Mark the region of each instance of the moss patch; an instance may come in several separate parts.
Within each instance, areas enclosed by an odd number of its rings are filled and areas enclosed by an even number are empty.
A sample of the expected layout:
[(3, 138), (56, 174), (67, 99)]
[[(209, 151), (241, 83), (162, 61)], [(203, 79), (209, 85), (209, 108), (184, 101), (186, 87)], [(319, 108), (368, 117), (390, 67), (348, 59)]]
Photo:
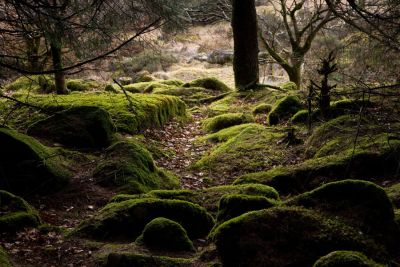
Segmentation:
[(189, 202), (178, 200), (142, 199), (134, 199), (116, 203), (109, 204), (101, 210), (92, 218), (84, 222), (76, 229), (75, 233), (81, 235), (99, 239), (116, 240), (135, 240), (141, 233), (147, 223), (156, 218), (160, 217), (164, 217), (177, 222), (183, 226), (191, 239), (203, 237), (208, 234), (214, 223), (213, 218), (207, 213), (205, 209), (195, 204)]
[(263, 103), (261, 104), (260, 104), (255, 107), (254, 107), (252, 111), (253, 115), (262, 114), (268, 114), (272, 109), (272, 105), (264, 103)]
[(124, 253), (110, 253), (106, 258), (101, 266), (106, 267), (127, 267), (131, 266), (140, 267), (151, 267), (155, 266), (162, 267), (188, 267), (192, 266), (193, 261), (189, 259), (179, 258), (174, 258), (162, 256), (146, 255), (142, 254)]
[(257, 129), (262, 127), (260, 124), (252, 123), (241, 124), (224, 129), (223, 129), (215, 133), (209, 134), (205, 136), (198, 139), (199, 143), (200, 142), (208, 141), (216, 143), (225, 142), (234, 137), (238, 135), (245, 129), (249, 128), (253, 128)]
[(308, 110), (301, 110), (294, 114), (290, 120), (290, 122), (294, 124), (305, 123), (308, 121)]
[(384, 251), (372, 241), (368, 239), (353, 228), (309, 210), (298, 208), (279, 207), (260, 211), (250, 212), (222, 224), (212, 233), (212, 237), (216, 243), (219, 254), (224, 265), (231, 266), (269, 266), (273, 267), (290, 266), (306, 267), (310, 266), (322, 256), (334, 250), (356, 250), (372, 254), (377, 258), (387, 255)]
[(394, 205), (395, 206), (398, 208), (400, 208), (400, 183), (397, 183), (385, 189), (386, 192)]
[(216, 132), (229, 127), (242, 124), (254, 122), (254, 118), (251, 115), (242, 113), (226, 113), (228, 114), (219, 115), (205, 120), (203, 124), (203, 129), (208, 132)]
[(212, 78), (214, 77), (210, 78), (202, 78), (192, 81), (189, 83), (184, 84), (183, 87), (201, 87), (215, 91), (224, 92), (228, 92), (233, 90), (216, 78)]
[(38, 212), (32, 207), (23, 199), (5, 191), (0, 190), (0, 228), (2, 233), (7, 232), (15, 232), (20, 230), (26, 227), (35, 227), (40, 224), (40, 220)]
[(379, 264), (370, 259), (363, 254), (359, 252), (353, 251), (334, 251), (325, 256), (321, 257), (312, 267), (344, 267), (342, 266), (351, 267), (384, 267), (384, 265)]
[(47, 93), (54, 92), (55, 90), (55, 86), (54, 81), (52, 77), (48, 75), (34, 75), (32, 76), (24, 76), (20, 77), (13, 82), (7, 85), (6, 85), (5, 89), (8, 91), (26, 91), (38, 93)]
[(7, 254), (1, 246), (0, 247), (0, 266), (5, 267), (12, 267), (13, 265), (11, 263)]
[(62, 144), (70, 148), (87, 149), (97, 149), (106, 147), (110, 145), (114, 137), (115, 127), (111, 120), (110, 115), (104, 109), (93, 106), (79, 106), (57, 113), (50, 117), (35, 123), (28, 128), (28, 134)]
[(104, 157), (95, 170), (93, 176), (100, 185), (105, 186), (121, 186), (123, 190), (135, 193), (139, 193), (146, 192), (153, 189), (173, 189), (179, 187), (179, 182), (177, 178), (168, 172), (158, 169), (155, 165), (151, 154), (142, 146), (139, 143), (132, 140), (128, 142), (118, 142), (107, 149)]
[(291, 81), (285, 83), (281, 85), (280, 84), (280, 88), (287, 91), (296, 90), (298, 89), (297, 85), (293, 82), (289, 82)]
[(152, 249), (156, 249), (170, 251), (193, 251), (195, 250), (192, 242), (188, 237), (186, 232), (184, 228), (178, 223), (169, 219), (160, 217), (152, 220), (145, 227), (141, 235), (138, 239), (147, 247)]
[(25, 195), (38, 193), (49, 194), (60, 189), (68, 183), (70, 174), (62, 164), (60, 163), (62, 159), (60, 150), (49, 148), (42, 145), (34, 139), (28, 136), (19, 133), (13, 130), (5, 128), (0, 128), (0, 145), (2, 152), (0, 155), (0, 188), (15, 193)]
[(93, 80), (75, 79), (68, 79), (66, 83), (67, 89), (73, 92), (74, 91), (82, 92), (96, 89), (100, 89), (102, 86), (101, 84)]
[(299, 98), (296, 96), (287, 96), (277, 101), (272, 108), (272, 109), (268, 116), (268, 123), (271, 125), (275, 125), (279, 123), (281, 121), (288, 118), (302, 109), (302, 105)]

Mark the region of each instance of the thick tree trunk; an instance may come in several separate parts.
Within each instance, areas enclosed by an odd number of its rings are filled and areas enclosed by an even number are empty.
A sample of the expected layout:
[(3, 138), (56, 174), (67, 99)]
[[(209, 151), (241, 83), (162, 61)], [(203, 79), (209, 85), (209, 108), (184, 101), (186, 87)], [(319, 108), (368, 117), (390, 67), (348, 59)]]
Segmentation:
[(297, 87), (299, 90), (301, 86), (302, 76), (302, 65), (304, 61), (304, 55), (299, 53), (294, 52), (290, 60), (291, 65), (289, 69), (287, 72), (289, 76), (289, 80), (297, 85)]
[(55, 77), (55, 85), (57, 94), (67, 94), (68, 92), (66, 86), (65, 78), (65, 74), (62, 70), (61, 72), (62, 66), (62, 62), (61, 45), (59, 44), (51, 44), (51, 52), (52, 56), (53, 66), (56, 71), (54, 75)]
[(258, 42), (258, 37), (257, 16), (255, 6), (255, 0), (233, 0), (232, 3), (233, 8), (231, 25), (232, 23), (234, 42), (234, 57), (233, 64), (235, 80), (235, 83), (238, 90), (243, 90), (250, 89), (256, 85), (259, 81)]

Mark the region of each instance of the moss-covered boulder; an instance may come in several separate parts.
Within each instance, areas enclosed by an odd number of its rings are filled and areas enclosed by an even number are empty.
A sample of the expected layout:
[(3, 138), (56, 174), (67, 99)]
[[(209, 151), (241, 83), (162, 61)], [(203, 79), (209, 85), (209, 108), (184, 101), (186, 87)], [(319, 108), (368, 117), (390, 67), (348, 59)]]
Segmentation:
[(294, 124), (306, 123), (308, 120), (309, 114), (308, 110), (301, 110), (294, 114), (290, 120), (291, 123)]
[(171, 251), (193, 251), (195, 250), (192, 242), (189, 238), (185, 229), (178, 223), (169, 219), (160, 217), (152, 220), (145, 227), (141, 235), (138, 239), (140, 244), (141, 242), (147, 247), (151, 249)]
[(68, 79), (66, 83), (67, 89), (73, 92), (77, 91), (78, 92), (82, 92), (101, 88), (102, 85), (98, 82), (94, 80), (74, 79)]
[(277, 202), (271, 199), (261, 196), (250, 195), (236, 194), (226, 194), (220, 199), (218, 209), (217, 220), (219, 223), (239, 216), (247, 212), (270, 208), (278, 204)]
[(299, 89), (295, 83), (290, 81), (285, 83), (284, 82), (281, 86), (280, 84), (280, 88), (286, 91), (296, 90)]
[(325, 256), (321, 257), (312, 267), (384, 267), (384, 265), (379, 264), (370, 259), (363, 254), (359, 252), (353, 251), (334, 251)]
[(212, 237), (216, 244), (220, 256), (224, 266), (264, 266), (277, 267), (286, 266), (309, 267), (321, 257), (334, 250), (354, 250), (370, 253), (376, 258), (386, 257), (385, 251), (363, 235), (357, 230), (342, 223), (338, 220), (331, 219), (313, 211), (301, 208), (287, 207), (277, 207), (269, 209), (247, 213), (224, 223), (213, 231)]
[(216, 132), (229, 127), (242, 124), (254, 122), (254, 118), (250, 114), (238, 113), (226, 113), (228, 114), (219, 115), (205, 120), (203, 124), (203, 129), (208, 132)]
[(26, 227), (37, 227), (40, 223), (40, 219), (37, 211), (32, 207), (23, 199), (8, 192), (0, 190), (0, 232), (14, 232), (22, 229)]
[(163, 256), (147, 255), (143, 254), (125, 253), (111, 253), (104, 259), (100, 266), (107, 267), (154, 267), (154, 266), (161, 267), (189, 267), (193, 266), (193, 261), (189, 259), (179, 258), (175, 258)]
[(12, 267), (13, 265), (11, 263), (7, 254), (1, 246), (0, 247), (0, 266), (3, 267)]
[(179, 187), (179, 179), (170, 173), (160, 169), (155, 166), (152, 156), (142, 145), (135, 141), (131, 140), (118, 142), (106, 149), (104, 158), (100, 160), (98, 165), (94, 171), (93, 176), (98, 183), (103, 186), (117, 186), (122, 187), (123, 190), (133, 193), (141, 193), (149, 191), (153, 189), (175, 189)]
[(73, 149), (99, 149), (104, 148), (110, 145), (114, 137), (115, 127), (108, 112), (101, 108), (94, 106), (78, 106), (58, 113), (43, 120), (41, 120), (35, 123), (28, 128), (28, 134), (37, 137), (50, 140), (53, 142), (59, 143)]
[(268, 121), (269, 125), (275, 125), (279, 123), (281, 121), (288, 118), (302, 109), (302, 105), (299, 98), (296, 96), (287, 96), (277, 101), (273, 106), (271, 111), (268, 116)]
[(393, 247), (400, 238), (400, 231), (394, 221), (394, 211), (391, 202), (385, 192), (382, 188), (370, 182), (355, 180), (346, 180), (342, 181), (329, 183), (311, 191), (298, 196), (288, 201), (286, 205), (295, 205), (317, 210), (339, 218), (349, 224), (360, 229), (365, 234), (373, 236), (381, 243), (387, 243), (387, 245)]
[(33, 75), (31, 76), (24, 76), (20, 77), (11, 83), (5, 86), (5, 89), (9, 91), (26, 91), (38, 93), (48, 93), (55, 92), (55, 87), (54, 80), (51, 76), (47, 75)]
[(30, 195), (38, 193), (45, 194), (50, 194), (60, 189), (67, 184), (70, 176), (69, 172), (61, 163), (61, 153), (59, 150), (46, 147), (41, 144), (36, 140), (28, 136), (19, 133), (13, 130), (5, 128), (0, 128), (0, 145), (1, 149), (0, 158), (0, 189), (6, 190), (13, 193), (23, 195)]
[(193, 239), (203, 237), (207, 235), (213, 226), (214, 222), (212, 216), (203, 208), (198, 205), (189, 202), (177, 200), (148, 199), (134, 199), (116, 203), (109, 204), (102, 209), (92, 218), (84, 222), (76, 229), (75, 234), (81, 235), (97, 239), (118, 240), (134, 240), (140, 235), (147, 223), (156, 218), (163, 217), (177, 222), (184, 227), (188, 234), (189, 238)]
[(254, 107), (252, 111), (253, 115), (262, 114), (268, 114), (272, 109), (272, 105), (264, 103), (263, 103), (261, 104), (260, 104), (255, 107)]
[(225, 84), (216, 78), (210, 77), (212, 78), (202, 78), (195, 80), (192, 81), (188, 83), (183, 84), (182, 86), (185, 87), (201, 87), (212, 90), (222, 92), (228, 92), (233, 90), (230, 88)]

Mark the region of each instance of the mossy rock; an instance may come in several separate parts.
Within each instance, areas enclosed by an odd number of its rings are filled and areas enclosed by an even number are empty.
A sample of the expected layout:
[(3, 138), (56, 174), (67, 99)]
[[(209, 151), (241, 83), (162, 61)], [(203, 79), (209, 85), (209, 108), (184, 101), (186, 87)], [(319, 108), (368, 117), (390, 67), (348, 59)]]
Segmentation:
[(393, 204), (396, 208), (400, 208), (400, 183), (397, 183), (387, 188), (385, 188), (385, 190), (388, 196), (391, 200)]
[(314, 190), (295, 197), (287, 202), (286, 205), (293, 205), (318, 210), (319, 212), (326, 213), (332, 216), (337, 217), (349, 224), (360, 229), (365, 234), (372, 236), (381, 243), (387, 243), (388, 246), (397, 246), (400, 238), (400, 231), (394, 221), (394, 213), (392, 204), (385, 192), (382, 188), (370, 182), (357, 180), (343, 180), (345, 181), (334, 182), (326, 184)]
[(351, 99), (346, 99), (342, 100), (336, 101), (330, 104), (330, 116), (333, 118), (343, 115), (353, 113), (359, 113), (362, 107), (363, 108), (368, 108), (373, 107), (374, 104), (370, 101), (369, 100)]
[(294, 82), (290, 82), (290, 81), (285, 83), (281, 85), (280, 84), (280, 88), (287, 91), (290, 91), (299, 89), (295, 83)]
[(66, 83), (67, 89), (73, 92), (75, 91), (79, 92), (90, 91), (88, 90), (99, 89), (101, 86), (102, 85), (98, 82), (93, 80), (75, 79), (68, 79)]
[(0, 226), (1, 232), (16, 232), (26, 227), (35, 227), (40, 224), (40, 220), (38, 212), (32, 207), (23, 199), (8, 192), (0, 190)]
[(97, 182), (99, 184), (106, 187), (118, 186), (125, 191), (128, 191), (134, 193), (140, 193), (147, 192), (153, 189), (175, 189), (179, 187), (179, 183), (178, 178), (166, 171), (160, 169), (155, 166), (152, 156), (142, 145), (135, 141), (131, 140), (132, 141), (120, 141), (107, 148), (104, 158), (100, 160), (100, 162), (94, 171), (93, 176)]
[(116, 130), (108, 112), (101, 108), (94, 106), (78, 106), (55, 114), (43, 120), (41, 120), (35, 123), (28, 128), (27, 134), (49, 140), (53, 142), (59, 143), (67, 147), (75, 149), (99, 149), (104, 148), (110, 145), (114, 138), (114, 134)]
[(140, 244), (141, 242), (147, 247), (151, 249), (161, 250), (168, 251), (194, 251), (195, 249), (192, 242), (189, 238), (185, 229), (178, 223), (169, 219), (160, 217), (152, 220), (145, 227), (141, 235), (138, 239)]
[(308, 110), (301, 110), (294, 114), (290, 120), (291, 123), (296, 124), (306, 123), (308, 120), (309, 114)]
[(113, 93), (119, 93), (121, 91), (120, 87), (116, 84), (107, 84), (104, 89), (106, 92)]
[(269, 125), (275, 125), (288, 118), (302, 109), (302, 105), (299, 98), (297, 96), (293, 96), (291, 95), (292, 96), (287, 96), (277, 101), (273, 106), (271, 111), (268, 116), (268, 121)]
[(254, 118), (250, 114), (238, 113), (228, 113), (226, 114), (220, 115), (207, 119), (203, 122), (203, 129), (208, 132), (216, 132), (229, 127), (242, 124), (254, 122)]
[(248, 128), (252, 128), (257, 129), (264, 127), (259, 124), (253, 123), (245, 123), (247, 124), (242, 124), (226, 128), (219, 131), (215, 133), (208, 134), (205, 136), (198, 139), (197, 141), (202, 142), (207, 141), (215, 143), (218, 143), (225, 142), (234, 137), (238, 135), (244, 130)]
[(6, 190), (12, 193), (23, 195), (30, 195), (38, 193), (43, 194), (51, 194), (65, 186), (68, 182), (71, 175), (69, 171), (61, 164), (62, 160), (61, 153), (59, 150), (46, 147), (33, 138), (19, 133), (13, 130), (5, 128), (0, 128), (0, 146), (2, 150), (0, 154), (0, 189)]
[(222, 222), (226, 221), (239, 216), (247, 212), (253, 211), (270, 208), (277, 205), (277, 201), (261, 196), (250, 195), (236, 194), (226, 194), (220, 199), (218, 207), (217, 222), (221, 223)]
[(132, 93), (143, 93), (143, 91), (142, 91), (134, 84), (127, 84), (129, 85), (124, 85), (123, 88), (125, 90)]
[(363, 254), (359, 252), (355, 251), (334, 251), (325, 256), (321, 257), (312, 267), (384, 267), (385, 265), (378, 264)]
[(55, 87), (54, 80), (51, 76), (47, 75), (35, 75), (31, 76), (24, 76), (20, 77), (13, 82), (5, 86), (6, 91), (25, 91), (37, 93), (48, 93), (55, 92)]
[(161, 267), (189, 267), (193, 266), (193, 261), (189, 259), (179, 258), (173, 258), (164, 256), (146, 255), (142, 254), (124, 253), (110, 253), (101, 265), (101, 266), (106, 267), (156, 267), (154, 266)]
[(7, 254), (1, 246), (0, 247), (0, 266), (3, 267), (13, 267), (13, 266)]
[(264, 114), (268, 114), (272, 109), (272, 105), (264, 103), (257, 105), (252, 111), (253, 115)]
[(280, 166), (267, 171), (246, 174), (239, 177), (234, 181), (234, 184), (260, 183), (274, 187), (280, 194), (297, 194), (314, 189), (325, 183), (352, 178), (353, 179), (376, 180), (378, 176), (381, 180), (385, 177), (392, 177), (396, 175), (400, 146), (393, 145), (390, 150), (383, 152), (356, 151), (353, 155), (352, 151), (348, 151), (348, 155), (340, 156), (333, 155), (325, 157), (307, 160), (299, 164), (284, 167)]
[(313, 211), (301, 208), (287, 207), (278, 207), (247, 213), (224, 223), (214, 230), (211, 236), (215, 242), (221, 259), (224, 266), (264, 266), (277, 267), (286, 266), (309, 267), (321, 257), (332, 251), (339, 250), (355, 250), (373, 254), (375, 258), (386, 257), (386, 252), (380, 247), (353, 228), (344, 224), (337, 220), (329, 218)]
[(213, 217), (203, 208), (198, 205), (189, 202), (178, 200), (166, 200), (146, 198), (147, 199), (134, 199), (116, 203), (109, 204), (102, 209), (92, 218), (79, 225), (75, 231), (75, 234), (103, 240), (134, 240), (140, 235), (147, 223), (156, 218), (163, 217), (177, 222), (184, 227), (190, 239), (200, 238), (206, 236), (214, 225)]
[(233, 90), (230, 88), (225, 84), (216, 78), (210, 77), (212, 78), (202, 78), (194, 80), (188, 83), (183, 84), (182, 86), (185, 87), (201, 87), (215, 91), (222, 92), (229, 92)]

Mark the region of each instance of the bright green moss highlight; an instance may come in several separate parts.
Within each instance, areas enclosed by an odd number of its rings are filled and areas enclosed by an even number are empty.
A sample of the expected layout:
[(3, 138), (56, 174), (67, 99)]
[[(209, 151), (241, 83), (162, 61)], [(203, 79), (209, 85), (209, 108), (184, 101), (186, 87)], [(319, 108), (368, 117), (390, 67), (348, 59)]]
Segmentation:
[(379, 264), (370, 259), (362, 253), (354, 251), (334, 251), (325, 256), (321, 257), (312, 267), (345, 267), (343, 266), (350, 267), (384, 267), (384, 265)]
[(0, 142), (2, 145), (2, 150), (8, 152), (0, 154), (0, 166), (2, 170), (0, 173), (0, 188), (18, 194), (27, 194), (38, 193), (49, 194), (60, 189), (67, 184), (71, 175), (69, 171), (62, 165), (62, 151), (44, 146), (33, 138), (19, 133), (13, 130), (5, 128), (0, 128)]
[(272, 109), (272, 105), (264, 103), (257, 105), (252, 111), (253, 115), (262, 114), (268, 114)]
[(91, 218), (79, 225), (75, 231), (75, 234), (103, 240), (134, 240), (140, 235), (147, 223), (156, 218), (160, 217), (164, 217), (179, 223), (187, 232), (190, 239), (199, 238), (206, 236), (214, 225), (214, 221), (210, 214), (203, 208), (198, 205), (189, 202), (178, 200), (166, 200), (146, 198), (147, 199), (134, 199), (116, 203), (111, 203), (106, 206)]
[(107, 84), (105, 87), (105, 92), (114, 93), (118, 93), (122, 90), (120, 88), (117, 84)]
[(95, 170), (93, 176), (98, 183), (103, 186), (118, 186), (122, 187), (122, 190), (137, 193), (147, 192), (153, 189), (174, 189), (179, 187), (179, 182), (177, 177), (165, 171), (158, 169), (155, 165), (151, 155), (142, 145), (132, 140), (128, 142), (120, 142), (116, 143), (107, 149), (105, 157), (98, 165)]
[(276, 207), (263, 210), (250, 212), (225, 222), (216, 228), (210, 236), (216, 244), (218, 252), (224, 266), (269, 266), (274, 267), (289, 266), (310, 267), (322, 256), (334, 250), (343, 249), (352, 249), (373, 254), (375, 258), (387, 257), (385, 250), (362, 234), (356, 229), (344, 224), (338, 220), (327, 217), (314, 211), (296, 207)]
[(216, 143), (225, 142), (234, 137), (238, 135), (244, 130), (248, 128), (260, 128), (264, 127), (259, 124), (253, 123), (245, 123), (247, 124), (242, 124), (223, 129), (215, 133), (209, 134), (205, 136), (198, 139), (198, 142), (202, 142), (207, 141)]
[(270, 208), (277, 205), (278, 203), (277, 201), (267, 198), (263, 196), (252, 195), (236, 194), (226, 194), (221, 197), (218, 207), (217, 222), (223, 222), (239, 216), (247, 212), (253, 211)]
[(86, 91), (97, 89), (100, 89), (102, 85), (98, 82), (93, 80), (75, 79), (68, 79), (66, 83), (67, 89), (71, 91), (77, 91), (81, 92)]
[[(96, 106), (104, 109), (108, 111), (116, 126), (119, 132), (132, 133), (136, 133), (141, 130), (151, 127), (160, 127), (173, 118), (186, 118), (186, 104), (178, 98), (170, 96), (160, 95), (128, 94), (132, 103), (131, 107), (124, 94), (96, 93), (91, 93), (81, 93), (65, 95), (30, 95), (27, 101), (25, 93), (17, 97), (20, 99), (47, 109), (59, 111), (78, 106)], [(24, 129), (29, 125), (43, 117), (43, 115), (34, 110), (25, 107), (18, 110), (10, 123)], [(4, 109), (2, 112), (6, 113), (9, 109)], [(13, 108), (11, 104), (9, 108)]]
[(284, 137), (284, 134), (271, 128), (267, 128), (261, 125), (252, 125), (251, 127), (247, 127), (240, 132), (240, 133), (224, 142), (217, 145), (212, 149), (210, 153), (203, 156), (194, 166), (196, 168), (222, 173), (226, 171), (239, 170), (242, 172), (249, 172), (259, 168), (269, 168), (277, 162), (280, 162), (285, 155), (283, 150), (278, 147), (277, 142)]
[(268, 116), (268, 121), (269, 125), (274, 125), (296, 113), (303, 108), (299, 98), (296, 96), (287, 96), (277, 101), (273, 106), (271, 111)]
[(55, 87), (54, 82), (52, 77), (47, 75), (35, 75), (31, 76), (24, 76), (20, 77), (13, 82), (9, 84), (5, 87), (7, 91), (26, 91), (40, 93), (48, 93), (53, 92), (55, 91)]
[(210, 78), (201, 78), (190, 82), (183, 85), (183, 87), (201, 87), (215, 91), (224, 92), (228, 92), (233, 90), (216, 78), (212, 77)]
[(228, 113), (226, 114), (220, 115), (207, 119), (203, 122), (203, 129), (208, 132), (216, 132), (223, 129), (233, 126), (241, 124), (249, 123), (254, 122), (254, 118), (250, 114), (238, 113)]
[(1, 190), (0, 191), (0, 232), (15, 232), (20, 230), (26, 227), (35, 227), (40, 224), (40, 220), (38, 212), (23, 199), (8, 192)]
[(176, 222), (166, 218), (160, 217), (161, 218), (156, 218), (149, 222), (145, 227), (141, 236), (137, 239), (141, 242), (147, 247), (151, 249), (155, 249), (167, 251), (194, 251), (195, 249), (192, 242), (189, 238), (186, 231), (180, 224)]
[(294, 114), (290, 120), (291, 123), (295, 124), (306, 123), (308, 120), (308, 110), (301, 110)]
[(280, 84), (280, 88), (287, 91), (296, 90), (298, 89), (297, 85), (293, 82), (289, 82), (291, 81), (285, 83), (281, 85)]
[(0, 266), (5, 267), (12, 267), (13, 265), (11, 263), (7, 254), (1, 246), (0, 247)]
[(144, 267), (155, 267), (153, 266), (162, 267), (189, 267), (193, 266), (193, 260), (189, 259), (179, 258), (173, 258), (164, 256), (146, 255), (142, 254), (126, 253), (110, 253), (104, 261), (104, 263), (100, 266), (107, 267), (127, 266)]

